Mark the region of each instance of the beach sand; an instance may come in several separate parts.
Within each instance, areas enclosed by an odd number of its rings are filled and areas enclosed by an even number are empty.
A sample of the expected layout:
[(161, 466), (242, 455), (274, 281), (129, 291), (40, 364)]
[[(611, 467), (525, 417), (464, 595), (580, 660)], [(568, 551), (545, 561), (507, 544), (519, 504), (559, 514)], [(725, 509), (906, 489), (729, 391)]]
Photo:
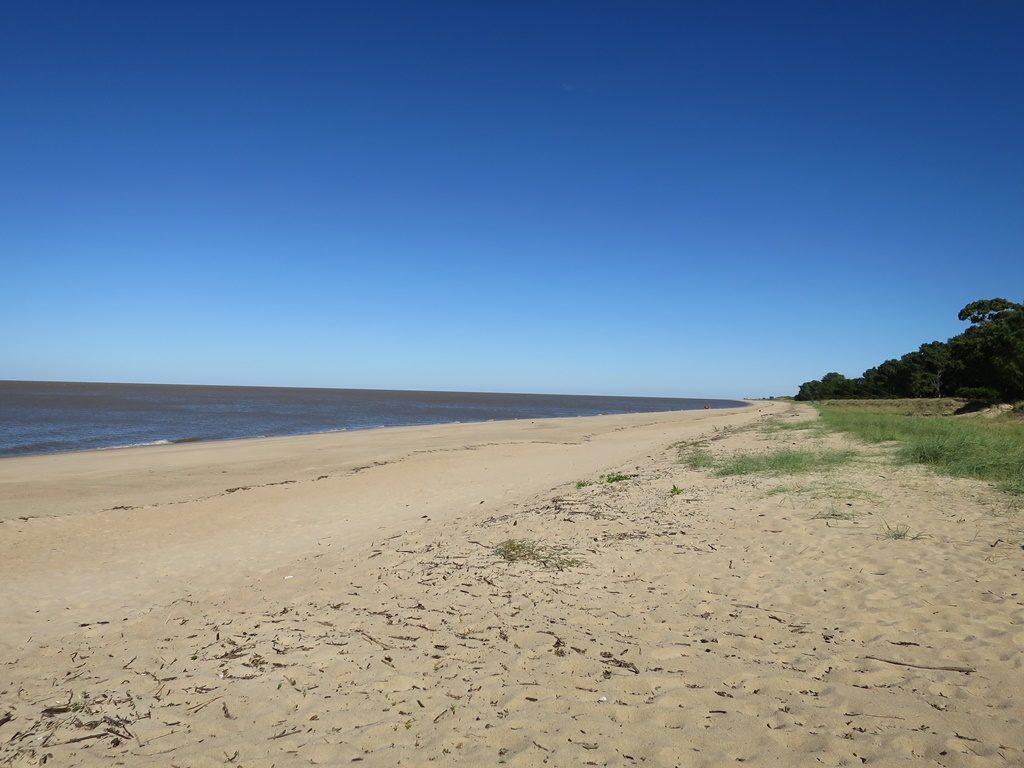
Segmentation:
[[(822, 474), (717, 476), (682, 462), (695, 445), (719, 457), (792, 445), (854, 446), (844, 438), (763, 427), (814, 416), (810, 408), (772, 401), (742, 409), (420, 427), (0, 460), (0, 765), (172, 766), (467, 765), (721, 766), (726, 765), (1023, 766), (1024, 758), (1024, 562), (1018, 514), (1010, 500), (982, 484), (893, 465), (877, 447), (855, 446), (857, 461)], [(493, 546), (510, 538), (536, 543), (570, 566), (562, 570), (498, 558)], [(910, 528), (904, 540), (885, 539), (886, 525)]]

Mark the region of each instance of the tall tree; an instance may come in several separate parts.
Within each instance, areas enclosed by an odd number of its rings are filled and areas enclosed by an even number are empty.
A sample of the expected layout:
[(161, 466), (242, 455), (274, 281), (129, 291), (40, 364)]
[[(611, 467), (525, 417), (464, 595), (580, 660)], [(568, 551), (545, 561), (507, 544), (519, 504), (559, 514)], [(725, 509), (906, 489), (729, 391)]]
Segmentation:
[(968, 321), (972, 324), (964, 333), (950, 340), (951, 359), (958, 388), (991, 389), (1004, 401), (1024, 399), (1024, 306), (1001, 298), (973, 302), (964, 307), (959, 314), (959, 319)]
[(911, 387), (915, 397), (941, 397), (946, 393), (944, 389), (944, 378), (950, 366), (950, 352), (948, 343), (935, 341), (921, 345), (916, 355), (917, 367), (911, 377), (912, 381)]
[(972, 398), (980, 395), (1006, 401), (1024, 399), (1024, 305), (1000, 297), (971, 302), (959, 312), (958, 318), (971, 324), (964, 332), (946, 342), (929, 342), (898, 359), (892, 359), (865, 371), (862, 377), (849, 379), (838, 373), (830, 372), (821, 379), (806, 382), (800, 386), (796, 399), (807, 400), (842, 398), (914, 397), (938, 397), (961, 393)]
[(966, 305), (958, 314), (958, 318), (962, 321), (969, 321), (973, 325), (982, 325), (995, 320), (1004, 319), (1024, 309), (1024, 305), (1012, 302), (1003, 298), (994, 298), (992, 299), (979, 300)]

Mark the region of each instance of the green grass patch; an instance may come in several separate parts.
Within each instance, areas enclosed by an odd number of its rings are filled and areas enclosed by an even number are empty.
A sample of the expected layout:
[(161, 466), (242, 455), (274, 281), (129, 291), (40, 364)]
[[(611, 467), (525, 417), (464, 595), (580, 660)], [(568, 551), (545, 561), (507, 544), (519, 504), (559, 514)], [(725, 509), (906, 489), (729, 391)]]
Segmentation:
[(688, 466), (693, 469), (705, 469), (713, 467), (715, 464), (714, 456), (709, 451), (701, 449), (695, 449), (690, 452), (685, 461)]
[(780, 422), (776, 425), (775, 425), (778, 430), (816, 430), (821, 428), (820, 423), (816, 420), (803, 420), (805, 421), (787, 422)]
[(594, 485), (594, 481), (585, 479), (581, 480), (578, 480), (575, 485), (576, 489), (581, 489), (589, 486)]
[(767, 453), (740, 453), (723, 460), (717, 468), (715, 474), (725, 476), (757, 473), (790, 474), (828, 469), (850, 462), (856, 455), (855, 451), (834, 449), (782, 449)]
[(899, 444), (895, 456), (900, 462), (924, 464), (946, 475), (975, 478), (992, 482), (1010, 493), (1024, 494), (1024, 424), (967, 417), (924, 417), (862, 411), (843, 410), (822, 407), (820, 419), (829, 429), (848, 433), (868, 442), (895, 442)]
[(807, 431), (818, 434), (823, 433), (827, 431), (826, 427), (817, 419), (812, 420), (790, 421), (781, 421), (775, 420), (765, 423), (762, 428), (762, 431), (767, 434), (773, 434), (781, 432), (798, 431)]
[(585, 560), (572, 556), (569, 547), (554, 545), (548, 545), (526, 539), (507, 539), (496, 545), (493, 549), (494, 554), (509, 562), (529, 562), (547, 569), (558, 570), (563, 570), (584, 564)]
[(855, 413), (878, 413), (894, 415), (919, 416), (950, 416), (966, 404), (966, 400), (958, 398), (894, 398), (892, 399), (873, 399), (827, 400), (821, 401), (820, 405), (829, 410), (839, 410)]
[(605, 476), (604, 479), (606, 483), (612, 483), (619, 482), (631, 479), (636, 476), (634, 475), (625, 474), (619, 473), (612, 473)]
[(684, 489), (680, 488), (675, 485), (674, 484), (670, 490), (670, 495), (675, 496), (679, 495), (684, 493)]

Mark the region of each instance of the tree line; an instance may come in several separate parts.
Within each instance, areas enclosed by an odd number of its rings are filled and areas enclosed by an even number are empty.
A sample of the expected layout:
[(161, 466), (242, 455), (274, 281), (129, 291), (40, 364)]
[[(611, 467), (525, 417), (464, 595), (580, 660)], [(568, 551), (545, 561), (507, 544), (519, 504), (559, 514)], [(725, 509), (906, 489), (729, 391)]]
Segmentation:
[(891, 359), (865, 371), (861, 377), (848, 378), (837, 372), (826, 373), (821, 379), (801, 383), (796, 400), (871, 398), (910, 398), (955, 396), (982, 402), (1011, 402), (1024, 399), (1024, 305), (1000, 298), (973, 301), (959, 312), (959, 320), (969, 322), (969, 328), (945, 342), (936, 341), (927, 343), (897, 359)]

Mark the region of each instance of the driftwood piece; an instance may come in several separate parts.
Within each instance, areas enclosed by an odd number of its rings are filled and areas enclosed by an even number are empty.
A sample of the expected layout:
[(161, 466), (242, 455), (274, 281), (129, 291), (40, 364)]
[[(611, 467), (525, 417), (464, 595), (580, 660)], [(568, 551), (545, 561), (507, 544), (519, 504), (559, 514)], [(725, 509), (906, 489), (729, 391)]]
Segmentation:
[(917, 664), (868, 655), (863, 658), (890, 664), (915, 668), (920, 669), (947, 671), (958, 672), (964, 674), (970, 674), (977, 671), (976, 668), (960, 666), (926, 665)]

